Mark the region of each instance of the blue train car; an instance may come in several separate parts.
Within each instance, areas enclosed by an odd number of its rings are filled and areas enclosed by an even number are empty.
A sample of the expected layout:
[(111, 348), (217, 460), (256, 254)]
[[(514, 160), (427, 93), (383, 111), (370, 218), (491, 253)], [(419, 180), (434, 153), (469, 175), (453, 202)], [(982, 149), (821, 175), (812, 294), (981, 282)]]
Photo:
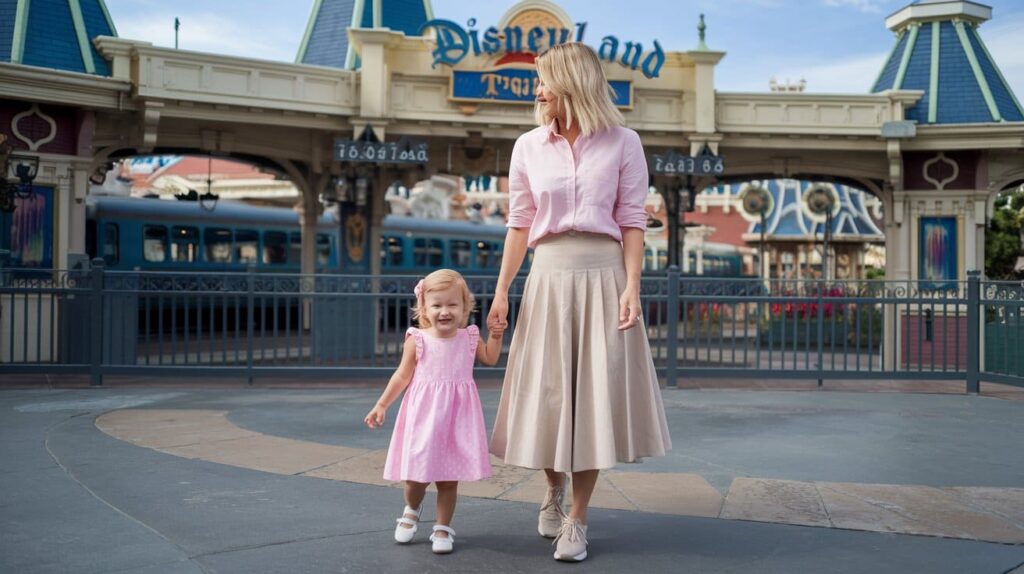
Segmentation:
[[(435, 220), (396, 216), (388, 216), (383, 219), (381, 235), (381, 272), (387, 274), (392, 273), (423, 275), (440, 268), (451, 268), (467, 275), (481, 275), (496, 274), (500, 269), (506, 232), (506, 228), (500, 225), (473, 223), (465, 221)], [(524, 262), (523, 271), (528, 268), (532, 251)]]
[[(213, 211), (205, 210), (198, 202), (100, 196), (89, 196), (87, 206), (87, 251), (91, 257), (102, 257), (110, 270), (242, 272), (254, 267), (259, 272), (299, 272), (301, 237), (299, 231), (299, 215), (291, 209), (254, 206), (220, 200)], [(322, 272), (337, 272), (340, 228), (333, 216), (327, 214), (319, 218), (316, 234), (316, 269)]]
[[(736, 278), (744, 276), (743, 261), (742, 256), (737, 247), (729, 244), (710, 242), (703, 242), (703, 276), (731, 277)], [(668, 259), (667, 241), (660, 238), (646, 240), (645, 246), (644, 273), (666, 272)], [(689, 276), (697, 275), (697, 255), (689, 251), (689, 271), (683, 275)]]
[[(91, 257), (103, 257), (108, 268), (119, 270), (242, 272), (252, 268), (259, 272), (300, 272), (301, 239), (298, 213), (290, 209), (258, 206), (222, 201), (211, 211), (205, 210), (198, 202), (100, 196), (89, 196), (87, 207), (87, 250)], [(503, 253), (506, 228), (500, 225), (394, 216), (386, 216), (382, 224), (379, 250), (382, 274), (401, 275), (424, 275), (439, 268), (453, 268), (467, 275), (490, 275), (499, 273)], [(340, 225), (333, 215), (328, 213), (320, 217), (315, 235), (317, 272), (345, 273), (339, 262)], [(703, 274), (708, 276), (743, 277), (742, 257), (734, 245), (704, 243)], [(650, 239), (645, 246), (644, 273), (664, 273), (667, 254), (664, 239)], [(521, 267), (521, 274), (528, 271), (532, 258), (532, 249)], [(696, 274), (696, 256), (690, 253), (690, 275)]]

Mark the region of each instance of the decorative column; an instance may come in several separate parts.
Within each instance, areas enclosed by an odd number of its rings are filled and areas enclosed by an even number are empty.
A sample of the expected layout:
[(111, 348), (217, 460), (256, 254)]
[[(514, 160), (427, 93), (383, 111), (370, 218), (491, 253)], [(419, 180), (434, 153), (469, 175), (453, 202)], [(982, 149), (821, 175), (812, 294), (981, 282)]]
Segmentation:
[(714, 154), (718, 155), (718, 144), (722, 138), (721, 134), (716, 134), (716, 113), (714, 71), (718, 62), (725, 56), (725, 52), (713, 51), (708, 48), (705, 42), (705, 34), (706, 28), (703, 14), (701, 14), (698, 28), (699, 36), (699, 44), (697, 49), (685, 53), (695, 64), (695, 133), (690, 136), (690, 155), (697, 156), (706, 144)]

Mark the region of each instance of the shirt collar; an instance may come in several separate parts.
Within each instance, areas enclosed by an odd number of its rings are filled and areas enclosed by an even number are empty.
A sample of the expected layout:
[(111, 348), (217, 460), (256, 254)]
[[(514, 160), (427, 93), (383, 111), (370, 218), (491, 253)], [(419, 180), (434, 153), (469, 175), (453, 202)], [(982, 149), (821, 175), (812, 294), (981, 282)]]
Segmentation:
[[(557, 120), (553, 120), (546, 125), (547, 137), (548, 141), (552, 141), (560, 137), (564, 137), (558, 134), (557, 127)], [(575, 140), (578, 142), (585, 138), (582, 134)]]
[(557, 131), (557, 120), (553, 119), (546, 125), (547, 131), (547, 137), (549, 141), (555, 139), (559, 135)]

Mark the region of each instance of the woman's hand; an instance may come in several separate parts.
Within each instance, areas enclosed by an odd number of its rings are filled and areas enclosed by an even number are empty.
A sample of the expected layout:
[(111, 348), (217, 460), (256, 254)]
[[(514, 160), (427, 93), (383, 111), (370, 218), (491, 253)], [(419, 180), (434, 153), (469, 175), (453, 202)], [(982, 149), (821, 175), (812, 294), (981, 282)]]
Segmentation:
[(378, 428), (384, 424), (385, 420), (386, 408), (378, 403), (371, 410), (364, 419), (364, 421), (370, 429), (374, 429)]
[(631, 287), (627, 287), (620, 298), (619, 304), (620, 306), (618, 330), (623, 331), (634, 327), (639, 324), (641, 315), (641, 306), (638, 288)]
[(489, 338), (501, 340), (507, 327), (507, 322), (503, 321), (500, 322), (496, 320), (493, 321), (489, 319), (487, 323), (488, 333)]
[(507, 293), (498, 292), (495, 296), (491, 304), (490, 310), (487, 317), (487, 324), (489, 328), (493, 325), (507, 325), (508, 305)]

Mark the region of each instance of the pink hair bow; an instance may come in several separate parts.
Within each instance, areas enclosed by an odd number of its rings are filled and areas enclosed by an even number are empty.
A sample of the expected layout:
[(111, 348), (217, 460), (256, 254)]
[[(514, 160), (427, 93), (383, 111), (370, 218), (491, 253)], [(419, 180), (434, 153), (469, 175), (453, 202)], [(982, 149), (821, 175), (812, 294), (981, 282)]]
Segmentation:
[(420, 280), (416, 285), (414, 288), (414, 295), (418, 298), (422, 296), (424, 288), (424, 281)]

